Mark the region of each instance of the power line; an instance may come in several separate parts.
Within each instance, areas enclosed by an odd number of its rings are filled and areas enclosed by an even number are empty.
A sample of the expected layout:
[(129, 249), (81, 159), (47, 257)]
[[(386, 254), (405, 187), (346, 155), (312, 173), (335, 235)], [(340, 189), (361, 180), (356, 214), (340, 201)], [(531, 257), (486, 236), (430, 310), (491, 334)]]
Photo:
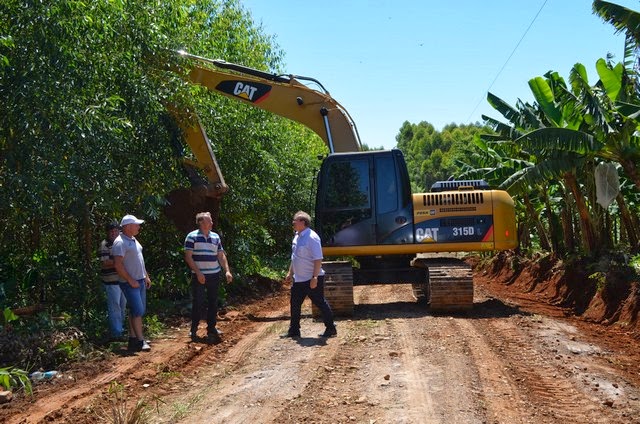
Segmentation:
[(479, 106), (485, 98), (486, 93), (488, 93), (504, 69), (516, 51), (534, 23), (545, 6), (548, 0), (544, 0), (544, 1), (540, 8), (530, 23), (518, 42), (498, 72), (489, 86), (485, 91), (480, 99), (472, 111), (467, 119), (469, 121)]

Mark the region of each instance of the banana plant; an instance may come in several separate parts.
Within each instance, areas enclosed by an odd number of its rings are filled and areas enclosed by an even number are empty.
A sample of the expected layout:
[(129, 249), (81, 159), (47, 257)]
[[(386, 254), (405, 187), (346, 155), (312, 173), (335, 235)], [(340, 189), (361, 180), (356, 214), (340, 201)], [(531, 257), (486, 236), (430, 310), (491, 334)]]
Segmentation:
[(611, 24), (616, 28), (616, 32), (624, 32), (629, 39), (637, 41), (640, 40), (640, 13), (617, 4), (605, 1), (595, 0), (592, 5), (592, 9), (595, 14), (599, 15), (602, 19)]
[[(556, 73), (546, 73), (545, 78), (537, 77), (530, 80), (529, 85), (536, 100), (535, 104), (531, 105), (520, 102), (517, 108), (511, 107), (494, 95), (487, 96), (489, 103), (511, 122), (511, 126), (483, 117), (493, 124), (493, 129), (518, 151), (520, 156), (528, 156), (531, 165), (516, 172), (503, 182), (502, 187), (515, 195), (529, 192), (534, 187), (545, 187), (549, 181), (560, 180), (571, 191), (579, 214), (583, 248), (588, 255), (595, 249), (597, 243), (590, 213), (576, 172), (585, 166), (582, 155), (589, 150), (588, 144), (595, 141), (586, 134), (579, 134), (576, 129), (582, 125), (582, 121), (576, 112), (575, 97), (567, 87), (563, 79)], [(547, 211), (550, 217), (553, 211)]]
[[(529, 160), (528, 154), (524, 153), (517, 145), (503, 140), (500, 133), (510, 136), (521, 136), (520, 132), (515, 128), (489, 118), (486, 123), (490, 123), (499, 134), (478, 136), (474, 138), (474, 144), (477, 148), (468, 155), (468, 163), (458, 163), (463, 172), (460, 178), (483, 179), (493, 186), (502, 186), (504, 181), (508, 179), (513, 175), (533, 165)], [(539, 192), (544, 190), (542, 186), (535, 186), (531, 193), (525, 192), (519, 196), (524, 210), (519, 210), (520, 221), (519, 237), (522, 247), (527, 248), (529, 243), (527, 226), (531, 225), (536, 228), (540, 245), (543, 250), (551, 250), (553, 243), (549, 238), (547, 230), (540, 218), (540, 202), (536, 199), (545, 195)], [(499, 99), (495, 97), (495, 104), (503, 105), (505, 109), (510, 111), (513, 118), (517, 121), (521, 117), (516, 109), (511, 108)]]

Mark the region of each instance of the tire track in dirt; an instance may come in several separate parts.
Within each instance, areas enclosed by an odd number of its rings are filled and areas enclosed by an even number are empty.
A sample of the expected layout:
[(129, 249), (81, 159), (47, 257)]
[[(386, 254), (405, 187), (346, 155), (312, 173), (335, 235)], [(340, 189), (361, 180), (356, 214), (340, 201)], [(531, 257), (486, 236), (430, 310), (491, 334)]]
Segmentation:
[(411, 294), (410, 285), (378, 287), (376, 301), (384, 303), (396, 299), (400, 302), (392, 303), (392, 307), (377, 307), (378, 311), (371, 316), (384, 320), (386, 331), (391, 337), (391, 347), (395, 364), (395, 378), (401, 381), (397, 384), (402, 388), (403, 398), (395, 407), (390, 408), (382, 422), (433, 423), (448, 423), (452, 422), (481, 423), (485, 421), (482, 411), (477, 408), (474, 390), (478, 377), (477, 372), (470, 363), (465, 335), (457, 330), (456, 322), (461, 318), (449, 315), (432, 315), (424, 304), (416, 304)]
[[(426, 316), (419, 318), (406, 318), (387, 320), (391, 334), (397, 334), (397, 347), (402, 353), (398, 358), (399, 377), (406, 385), (406, 399), (404, 403), (406, 418), (403, 422), (412, 423), (420, 422), (427, 423), (447, 423), (451, 422), (478, 423), (484, 422), (484, 416), (475, 409), (475, 396), (472, 389), (477, 379), (477, 370), (470, 366), (466, 352), (466, 343), (459, 339), (456, 330), (455, 319), (437, 316)], [(387, 417), (391, 420), (400, 413), (399, 407)]]
[(379, 350), (362, 348), (388, 338), (379, 331), (381, 323), (369, 320), (349, 319), (338, 322), (338, 338), (329, 340), (339, 343), (335, 353), (320, 366), (316, 367), (313, 378), (308, 381), (303, 392), (286, 403), (281, 412), (272, 422), (286, 424), (300, 423), (310, 419), (316, 423), (369, 422), (385, 422), (376, 420), (385, 415), (384, 409), (395, 402), (386, 399), (395, 395), (389, 381), (382, 377), (390, 371), (390, 358)]
[(457, 320), (458, 334), (464, 334), (470, 358), (474, 363), (474, 367), (478, 373), (478, 382), (477, 393), (479, 397), (479, 401), (489, 420), (494, 423), (536, 423), (536, 419), (531, 414), (527, 407), (528, 401), (522, 397), (518, 388), (518, 382), (507, 372), (508, 368), (504, 360), (502, 352), (497, 352), (485, 341), (485, 337), (493, 337), (494, 333), (487, 333), (487, 329), (470, 320)]
[[(172, 397), (171, 402), (160, 408), (154, 418), (155, 422), (194, 422), (237, 423), (278, 422), (277, 418), (286, 403), (301, 396), (307, 382), (313, 379), (317, 370), (332, 360), (339, 345), (336, 338), (328, 340), (304, 335), (322, 332), (323, 325), (306, 318), (303, 322), (303, 337), (295, 340), (279, 338), (279, 334), (285, 332), (288, 326), (288, 320), (277, 320), (256, 324), (241, 340), (225, 353), (223, 360), (215, 363), (201, 362), (202, 369), (184, 383), (189, 389), (187, 394)], [(283, 316), (285, 309), (276, 311), (275, 315)], [(304, 313), (310, 313), (310, 306), (306, 305)], [(175, 413), (181, 410), (185, 413)]]
[(345, 321), (339, 326), (342, 344), (332, 364), (324, 369), (308, 385), (300, 400), (289, 405), (275, 422), (282, 423), (302, 422), (309, 417), (319, 423), (351, 422), (436, 423), (485, 423), (483, 412), (479, 412), (473, 387), (478, 373), (470, 367), (466, 345), (456, 339), (456, 328), (449, 317), (432, 317), (422, 305), (414, 304), (409, 286), (368, 286), (356, 288), (356, 316), (351, 320)]
[[(492, 337), (492, 341), (509, 341), (498, 344), (500, 352), (508, 359), (508, 368), (511, 376), (519, 382), (519, 389), (528, 399), (531, 405), (543, 415), (564, 422), (579, 422), (585, 415), (590, 417), (592, 423), (611, 423), (614, 418), (601, 408), (596, 408), (593, 400), (586, 398), (581, 392), (576, 390), (570, 380), (561, 375), (562, 371), (548, 361), (549, 354), (541, 355), (537, 348), (536, 337), (525, 332), (508, 321), (491, 322), (491, 332), (496, 337)], [(519, 317), (519, 321), (528, 320), (524, 317)]]
[[(408, 416), (409, 422), (423, 421), (427, 423), (438, 422), (433, 393), (443, 390), (445, 386), (442, 370), (432, 364), (428, 366), (421, 366), (415, 359), (425, 354), (424, 350), (420, 353), (412, 341), (421, 335), (415, 333), (420, 329), (413, 324), (409, 330), (404, 319), (386, 320), (388, 333), (397, 335), (394, 345), (402, 354), (398, 356), (398, 372), (393, 376), (407, 384), (405, 392), (406, 402), (410, 406)], [(392, 408), (390, 418), (398, 414), (397, 408)]]
[(530, 316), (513, 316), (505, 319), (465, 321), (460, 322), (464, 333), (474, 332), (483, 336), (479, 338), (468, 338), (476, 362), (485, 365), (479, 368), (489, 415), (496, 423), (532, 423), (545, 422), (552, 423), (585, 422), (585, 418), (591, 423), (632, 422), (624, 410), (614, 410), (604, 404), (602, 400), (584, 390), (584, 385), (577, 383), (569, 369), (550, 359), (559, 357), (556, 352), (546, 349), (544, 341), (535, 331), (531, 331), (531, 321), (538, 319)]

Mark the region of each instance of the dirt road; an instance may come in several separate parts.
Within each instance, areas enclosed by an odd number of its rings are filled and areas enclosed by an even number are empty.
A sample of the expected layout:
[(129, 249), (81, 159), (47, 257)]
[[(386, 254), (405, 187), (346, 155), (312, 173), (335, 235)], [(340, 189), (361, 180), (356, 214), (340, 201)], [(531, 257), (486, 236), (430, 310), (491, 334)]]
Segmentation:
[(356, 287), (356, 310), (353, 319), (338, 321), (338, 336), (327, 340), (317, 337), (323, 326), (309, 317), (303, 319), (302, 339), (280, 339), (278, 335), (287, 330), (288, 316), (286, 294), (229, 314), (221, 324), (226, 342), (216, 346), (195, 345), (187, 341), (185, 325), (163, 340), (154, 340), (152, 353), (108, 359), (93, 371), (70, 370), (64, 379), (40, 386), (35, 400), (0, 409), (0, 418), (10, 422), (96, 422), (103, 411), (110, 411), (112, 396), (107, 393), (110, 380), (122, 384), (130, 397), (129, 408), (143, 396), (150, 407), (150, 422), (263, 423), (640, 423), (640, 374), (638, 341), (619, 332), (607, 338), (602, 327), (540, 313), (533, 304), (519, 309), (487, 292), (481, 281), (476, 285), (475, 306), (472, 312), (455, 315), (435, 315), (413, 301), (408, 285)]

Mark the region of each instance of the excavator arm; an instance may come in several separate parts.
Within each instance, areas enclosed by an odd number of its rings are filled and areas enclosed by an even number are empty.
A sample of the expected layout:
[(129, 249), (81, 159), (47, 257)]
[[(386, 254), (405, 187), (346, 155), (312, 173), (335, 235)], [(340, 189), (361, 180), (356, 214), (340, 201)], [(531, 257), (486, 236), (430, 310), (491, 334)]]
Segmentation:
[[(188, 81), (205, 87), (212, 91), (303, 124), (319, 135), (329, 148), (330, 152), (353, 152), (361, 150), (359, 136), (355, 125), (348, 113), (338, 102), (334, 100), (319, 82), (311, 78), (298, 76), (282, 76), (219, 60), (211, 60), (181, 51), (177, 53), (187, 59)], [(168, 194), (165, 215), (183, 232), (191, 231), (194, 214), (204, 210), (211, 211), (215, 226), (217, 219), (221, 197), (229, 190), (213, 151), (211, 143), (197, 115), (191, 110), (168, 106), (182, 132), (183, 141), (190, 146), (194, 159), (184, 159), (185, 168), (192, 182), (192, 188), (174, 190)], [(323, 90), (314, 90), (300, 81), (314, 82)], [(207, 183), (203, 185), (198, 169), (206, 175)]]
[(194, 156), (195, 160), (182, 159), (186, 167), (201, 169), (206, 175), (208, 182), (204, 195), (208, 197), (220, 198), (228, 191), (228, 187), (224, 180), (224, 178), (211, 146), (211, 143), (197, 115), (189, 110), (180, 110), (170, 105), (168, 109), (174, 117), (181, 128), (184, 141), (189, 145)]

